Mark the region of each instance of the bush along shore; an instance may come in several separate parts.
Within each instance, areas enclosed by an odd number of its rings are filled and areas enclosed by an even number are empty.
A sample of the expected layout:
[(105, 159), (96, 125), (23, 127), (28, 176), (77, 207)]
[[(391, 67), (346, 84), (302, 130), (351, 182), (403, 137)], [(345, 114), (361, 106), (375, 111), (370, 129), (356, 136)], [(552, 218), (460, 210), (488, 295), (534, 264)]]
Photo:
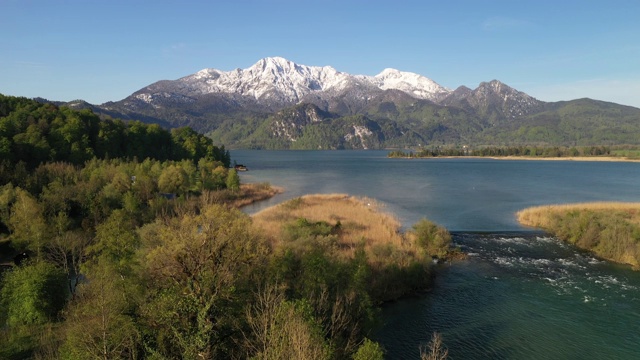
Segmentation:
[(602, 202), (604, 203), (590, 203), (542, 206), (525, 209), (517, 213), (518, 221), (524, 225), (543, 229), (563, 240), (589, 251), (602, 258), (612, 261), (631, 265), (635, 269), (640, 269), (640, 203)]

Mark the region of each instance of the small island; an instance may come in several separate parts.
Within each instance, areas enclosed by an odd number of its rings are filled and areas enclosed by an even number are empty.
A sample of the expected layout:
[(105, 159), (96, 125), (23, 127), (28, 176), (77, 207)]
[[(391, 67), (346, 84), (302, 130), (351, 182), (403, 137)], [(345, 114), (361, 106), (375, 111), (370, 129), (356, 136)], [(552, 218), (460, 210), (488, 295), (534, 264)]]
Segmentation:
[(605, 202), (540, 206), (525, 209), (517, 213), (518, 221), (524, 225), (543, 229), (563, 240), (575, 245), (580, 248), (593, 252), (597, 256), (612, 261), (630, 265), (635, 269), (640, 269), (640, 203)]

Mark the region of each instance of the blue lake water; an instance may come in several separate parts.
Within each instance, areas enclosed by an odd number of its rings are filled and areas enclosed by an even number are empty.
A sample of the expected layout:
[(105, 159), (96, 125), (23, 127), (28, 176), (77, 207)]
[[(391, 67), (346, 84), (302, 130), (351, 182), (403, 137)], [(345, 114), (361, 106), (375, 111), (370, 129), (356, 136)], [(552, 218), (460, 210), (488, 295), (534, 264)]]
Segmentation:
[(389, 359), (417, 358), (419, 344), (427, 342), (433, 330), (441, 333), (453, 359), (640, 359), (640, 274), (626, 267), (601, 261), (538, 231), (520, 227), (515, 218), (515, 212), (526, 207), (546, 204), (600, 201), (640, 201), (640, 163), (563, 161), (534, 161), (475, 159), (387, 159), (385, 151), (262, 151), (232, 150), (232, 159), (247, 166), (249, 171), (240, 175), (244, 182), (267, 182), (285, 189), (285, 193), (246, 209), (250, 213), (300, 195), (312, 193), (342, 193), (376, 198), (408, 228), (424, 216), (454, 232), (454, 241), (470, 255), (468, 260), (444, 267), (439, 273), (433, 291), (423, 296), (386, 305), (383, 310), (384, 322), (372, 337), (384, 345)]

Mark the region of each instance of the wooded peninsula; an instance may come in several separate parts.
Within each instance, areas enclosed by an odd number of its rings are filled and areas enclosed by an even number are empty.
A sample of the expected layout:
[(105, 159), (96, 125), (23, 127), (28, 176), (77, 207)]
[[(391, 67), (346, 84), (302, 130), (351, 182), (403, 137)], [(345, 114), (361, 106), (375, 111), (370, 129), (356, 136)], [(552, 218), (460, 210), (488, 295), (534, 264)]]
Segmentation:
[[(382, 359), (383, 347), (366, 338), (378, 319), (378, 306), (383, 302), (430, 289), (436, 259), (451, 256), (449, 232), (424, 218), (403, 234), (396, 219), (379, 211), (374, 201), (339, 194), (296, 198), (252, 218), (238, 210), (237, 206), (274, 195), (278, 190), (267, 184), (241, 184), (239, 175), (230, 165), (230, 153), (187, 127), (168, 130), (141, 122), (101, 119), (88, 110), (77, 111), (22, 98), (0, 97), (0, 359), (202, 359), (225, 358), (279, 359)], [(428, 349), (441, 358), (446, 352), (436, 336)]]

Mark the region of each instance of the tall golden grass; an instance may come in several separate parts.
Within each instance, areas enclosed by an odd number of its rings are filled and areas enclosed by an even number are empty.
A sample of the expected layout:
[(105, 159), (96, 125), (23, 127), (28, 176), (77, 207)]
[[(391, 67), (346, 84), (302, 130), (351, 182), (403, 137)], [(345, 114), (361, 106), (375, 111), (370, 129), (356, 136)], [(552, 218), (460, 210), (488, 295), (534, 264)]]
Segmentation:
[(403, 259), (406, 255), (413, 260), (419, 252), (415, 244), (404, 237), (400, 230), (402, 225), (395, 217), (382, 211), (382, 206), (374, 200), (369, 198), (361, 198), (340, 194), (330, 194), (326, 195), (308, 195), (293, 199), (255, 214), (253, 218), (253, 224), (272, 241), (272, 245), (276, 248), (284, 246), (284, 225), (293, 222), (299, 218), (304, 218), (310, 221), (323, 221), (335, 226), (340, 221), (340, 231), (338, 235), (337, 255), (350, 258), (359, 247), (363, 246), (368, 258), (373, 262), (381, 261), (387, 263), (389, 255)]
[(521, 210), (516, 215), (518, 220), (522, 225), (547, 229), (553, 224), (553, 216), (561, 215), (569, 212), (582, 211), (611, 212), (623, 212), (629, 214), (630, 217), (628, 219), (631, 223), (640, 224), (640, 203), (610, 202), (593, 202), (591, 203), (559, 204), (547, 205), (532, 207)]
[(541, 228), (555, 235), (561, 239), (574, 244), (579, 247), (590, 251), (603, 258), (617, 262), (629, 264), (636, 268), (640, 267), (640, 203), (608, 202), (597, 202), (593, 203), (585, 203), (541, 206), (524, 209), (517, 213), (517, 219), (522, 225)]
[(282, 188), (272, 186), (267, 183), (251, 183), (247, 184), (241, 184), (238, 191), (234, 191), (227, 189), (222, 190), (204, 191), (199, 198), (198, 201), (203, 204), (218, 204), (222, 203), (234, 208), (239, 208), (260, 201), (268, 199), (282, 192)]
[(445, 229), (425, 220), (420, 228), (405, 233), (401, 232), (401, 223), (393, 216), (384, 212), (383, 205), (370, 198), (355, 197), (343, 194), (330, 194), (328, 195), (308, 195), (293, 199), (265, 210), (253, 215), (253, 224), (271, 244), (274, 254), (293, 254), (302, 257), (310, 253), (320, 252), (338, 263), (356, 265), (364, 256), (366, 260), (367, 294), (376, 302), (384, 302), (424, 290), (430, 286), (433, 274), (432, 256), (440, 256), (442, 252), (441, 246), (448, 249), (450, 236)]

